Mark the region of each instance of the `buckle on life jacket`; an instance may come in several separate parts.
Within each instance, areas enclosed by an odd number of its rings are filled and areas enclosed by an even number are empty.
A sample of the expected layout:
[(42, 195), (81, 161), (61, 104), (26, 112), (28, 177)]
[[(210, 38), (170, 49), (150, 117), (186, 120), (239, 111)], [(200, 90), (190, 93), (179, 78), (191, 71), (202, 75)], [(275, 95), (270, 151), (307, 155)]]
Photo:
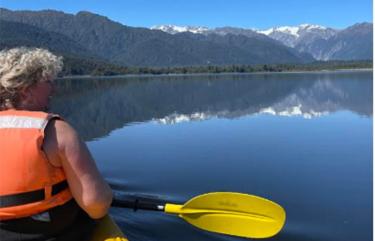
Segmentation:
[[(45, 199), (45, 193), (44, 189), (40, 189), (38, 190), (16, 194), (15, 194), (0, 196), (0, 208), (12, 206), (22, 205), (35, 202), (42, 201)], [(53, 185), (52, 188), (52, 196), (55, 195), (68, 188), (68, 184), (66, 180), (63, 181)]]

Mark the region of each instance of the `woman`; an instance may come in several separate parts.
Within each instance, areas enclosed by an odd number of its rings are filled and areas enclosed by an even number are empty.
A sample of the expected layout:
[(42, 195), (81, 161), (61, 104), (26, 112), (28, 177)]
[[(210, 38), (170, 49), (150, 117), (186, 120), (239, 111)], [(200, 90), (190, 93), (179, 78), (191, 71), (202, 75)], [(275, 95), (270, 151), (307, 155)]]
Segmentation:
[(0, 51), (0, 199), (0, 236), (2, 241), (9, 240), (86, 240), (94, 226), (94, 220), (101, 218), (106, 215), (112, 201), (112, 192), (108, 185), (100, 174), (85, 144), (80, 139), (76, 131), (65, 121), (57, 115), (47, 112), (49, 100), (53, 90), (53, 80), (62, 68), (62, 59), (43, 49), (23, 47)]

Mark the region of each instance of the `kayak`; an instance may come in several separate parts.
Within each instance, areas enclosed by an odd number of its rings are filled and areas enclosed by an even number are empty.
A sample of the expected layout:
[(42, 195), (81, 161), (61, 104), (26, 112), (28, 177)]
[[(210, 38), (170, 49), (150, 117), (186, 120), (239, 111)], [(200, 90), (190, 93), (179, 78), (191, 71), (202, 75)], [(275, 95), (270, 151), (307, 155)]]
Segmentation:
[(95, 229), (92, 237), (89, 241), (128, 241), (128, 240), (125, 236), (121, 230), (111, 217), (107, 214), (105, 217), (100, 220)]

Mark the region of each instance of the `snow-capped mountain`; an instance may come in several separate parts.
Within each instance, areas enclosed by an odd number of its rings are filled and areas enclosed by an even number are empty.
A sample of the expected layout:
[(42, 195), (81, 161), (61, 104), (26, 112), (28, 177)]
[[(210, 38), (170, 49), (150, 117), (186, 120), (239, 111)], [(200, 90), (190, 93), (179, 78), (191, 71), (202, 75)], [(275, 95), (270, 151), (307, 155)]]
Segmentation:
[(154, 26), (150, 28), (153, 30), (160, 30), (166, 32), (170, 34), (174, 34), (184, 32), (198, 33), (201, 34), (206, 32), (210, 30), (206, 27), (196, 26), (185, 26), (167, 25), (157, 25), (159, 26)]
[(286, 26), (274, 27), (269, 29), (263, 30), (229, 27), (223, 27), (210, 29), (206, 27), (180, 26), (170, 25), (163, 25), (154, 27), (151, 29), (158, 29), (168, 33), (173, 34), (184, 32), (188, 32), (207, 35), (214, 34), (224, 36), (229, 34), (238, 36), (241, 35), (253, 39), (257, 39), (263, 42), (272, 42), (284, 45), (288, 47), (293, 48), (296, 53), (302, 54), (306, 53), (312, 56), (317, 60), (338, 60), (372, 59), (372, 23), (360, 23), (341, 30), (331, 28), (319, 25), (309, 24), (303, 24), (296, 26)]
[(307, 31), (322, 30), (326, 30), (327, 28), (323, 26), (318, 25), (306, 24), (302, 24), (298, 26), (289, 26), (275, 27), (265, 30), (257, 30), (257, 32), (262, 33), (266, 35), (269, 35), (275, 32), (280, 32), (294, 35), (299, 38), (301, 30), (302, 31)]
[(272, 40), (272, 38), (267, 37), (269, 36), (264, 36), (264, 34), (259, 33), (253, 29), (249, 29), (234, 27), (220, 27), (211, 29), (207, 27), (199, 26), (188, 26), (166, 25), (157, 25), (159, 26), (154, 26), (150, 28), (153, 30), (160, 30), (167, 33), (171, 34), (175, 34), (185, 32), (190, 32), (196, 34), (202, 34), (206, 35), (211, 34), (215, 34), (219, 35), (224, 36), (228, 34), (237, 35), (241, 35), (252, 38), (256, 38), (264, 40)]
[(212, 29), (206, 33), (211, 33), (221, 35), (225, 35), (229, 34), (236, 35), (241, 35), (252, 38), (256, 38), (264, 40), (271, 40), (268, 36), (264, 36), (264, 35), (259, 33), (253, 29), (249, 29), (233, 27), (220, 27)]
[(263, 30), (251, 29), (232, 27), (222, 27), (210, 29), (210, 28), (199, 26), (187, 26), (165, 25), (161, 25), (152, 27), (151, 29), (156, 30), (160, 30), (166, 32), (170, 34), (174, 34), (184, 32), (189, 32), (197, 34), (217, 34), (223, 36), (228, 34), (239, 35), (243, 35), (249, 37), (255, 37), (260, 38), (265, 40), (270, 38), (279, 42), (289, 47), (294, 48), (299, 45), (303, 45), (296, 49), (300, 52), (306, 51), (304, 44), (308, 44), (314, 41), (319, 40), (326, 40), (335, 35), (339, 30), (334, 29), (318, 25), (310, 24), (302, 24), (298, 26), (288, 26), (274, 27), (269, 29)]
[(281, 42), (286, 45), (290, 47), (294, 47), (301, 42), (306, 41), (312, 41), (316, 39), (322, 39), (326, 40), (336, 34), (339, 31), (334, 29), (318, 25), (308, 24), (302, 24), (298, 26), (289, 26), (275, 27), (265, 30), (257, 30), (258, 33), (261, 33)]
[[(257, 34), (263, 34), (268, 36), (279, 41), (283, 41), (283, 38), (278, 36), (289, 35), (291, 39), (296, 40), (301, 37), (302, 37), (308, 33), (313, 33), (320, 36), (322, 38), (327, 39), (337, 32), (337, 30), (318, 25), (308, 24), (302, 24), (298, 26), (289, 26), (275, 27), (265, 30), (250, 29), (233, 27), (222, 27), (211, 29), (207, 27), (201, 26), (188, 26), (166, 25), (160, 25), (151, 27), (152, 30), (160, 30), (168, 33), (173, 34), (184, 32), (189, 32), (198, 34), (213, 33), (221, 35), (232, 34), (238, 35), (240, 34), (245, 35), (249, 35), (253, 36)], [(283, 43), (291, 47), (295, 47), (295, 42), (291, 43)]]
[(287, 26), (258, 31), (258, 33), (261, 33), (281, 42), (285, 45), (293, 48), (300, 52), (305, 52), (311, 54), (316, 60), (337, 60), (372, 59), (372, 32), (373, 24), (364, 22), (366, 23), (359, 23), (341, 30), (334, 29), (318, 25), (304, 24), (297, 26)]

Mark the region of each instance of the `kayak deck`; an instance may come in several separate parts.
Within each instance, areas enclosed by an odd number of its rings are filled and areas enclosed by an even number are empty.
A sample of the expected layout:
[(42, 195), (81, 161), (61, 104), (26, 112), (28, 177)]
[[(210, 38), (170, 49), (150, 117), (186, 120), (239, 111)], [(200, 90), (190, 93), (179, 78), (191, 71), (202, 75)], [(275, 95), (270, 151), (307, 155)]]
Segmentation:
[(111, 217), (107, 215), (99, 221), (96, 228), (90, 241), (128, 241), (128, 240), (125, 236), (121, 230)]

